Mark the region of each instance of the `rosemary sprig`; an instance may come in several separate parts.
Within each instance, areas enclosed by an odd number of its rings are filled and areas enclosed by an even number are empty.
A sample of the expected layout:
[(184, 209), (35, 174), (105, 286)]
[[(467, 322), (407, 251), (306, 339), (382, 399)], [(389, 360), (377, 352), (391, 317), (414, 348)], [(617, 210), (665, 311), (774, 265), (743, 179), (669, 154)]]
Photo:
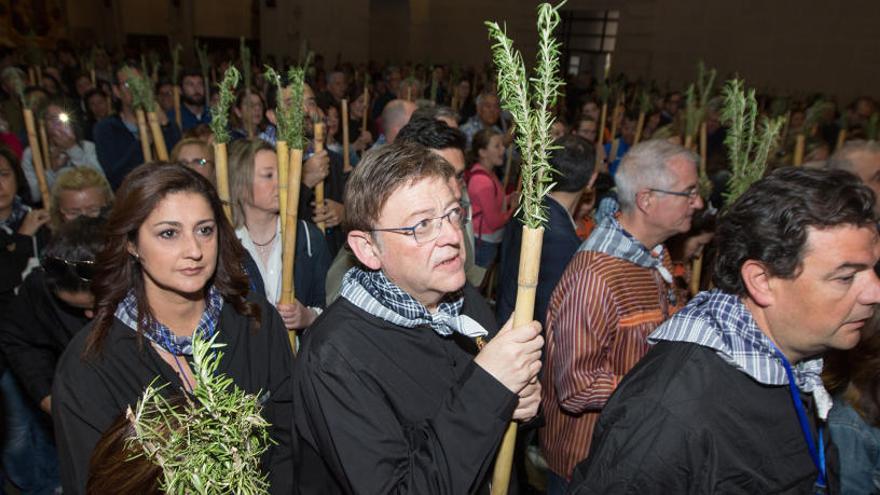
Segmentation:
[(724, 101), (721, 116), (722, 122), (728, 126), (728, 132), (724, 142), (727, 148), (732, 174), (725, 197), (727, 204), (731, 203), (743, 193), (754, 182), (762, 177), (766, 169), (768, 157), (777, 143), (785, 117), (767, 118), (763, 116), (757, 124), (758, 111), (754, 88), (745, 92), (743, 80), (733, 79), (726, 83), (723, 93)]
[(704, 63), (701, 59), (698, 63), (698, 76), (696, 89), (699, 95), (699, 105), (701, 109), (705, 110), (714, 88), (714, 84), (717, 74), (717, 70), (713, 68), (707, 70)]
[(685, 117), (685, 135), (693, 137), (698, 133), (700, 125), (705, 115), (705, 108), (699, 105), (695, 91), (695, 86), (692, 82), (687, 89), (686, 94)]
[(155, 381), (148, 386), (133, 412), (129, 407), (127, 413), (136, 435), (127, 441), (130, 448), (162, 468), (163, 477), (159, 485), (163, 493), (181, 495), (193, 493), (207, 495), (231, 493), (253, 495), (268, 493), (268, 481), (260, 469), (261, 457), (267, 450), (271, 441), (268, 434), (269, 423), (262, 417), (258, 395), (247, 394), (236, 386), (230, 377), (216, 372), (223, 354), (218, 349), (224, 345), (215, 343), (216, 335), (205, 342), (197, 333), (193, 339), (193, 371), (196, 383), (192, 397), (186, 396), (184, 405), (175, 407), (160, 393), (164, 386), (155, 386)]
[(647, 114), (652, 110), (653, 106), (651, 98), (651, 94), (646, 90), (642, 90), (639, 95), (638, 104), (639, 112)]
[(209, 86), (210, 79), (209, 77), (210, 67), (210, 63), (207, 50), (207, 45), (203, 45), (196, 41), (195, 44), (195, 49), (199, 62), (200, 68), (206, 87)]
[(210, 127), (214, 135), (214, 139), (215, 143), (228, 143), (230, 139), (228, 128), (228, 123), (229, 111), (235, 101), (235, 90), (240, 80), (240, 72), (231, 64), (225, 73), (219, 89), (220, 93), (219, 101), (211, 110), (212, 119)]
[(562, 2), (555, 7), (547, 3), (539, 5), (537, 22), (539, 37), (537, 62), (534, 76), (528, 79), (521, 53), (513, 48), (513, 41), (506, 35), (506, 29), (499, 26), (497, 22), (486, 22), (492, 42), (493, 61), (498, 69), (498, 87), (503, 107), (510, 112), (517, 127), (516, 142), (522, 154), (522, 191), (519, 209), (525, 226), (535, 229), (547, 221), (547, 213), (543, 205), (543, 198), (552, 188), (551, 175), (552, 169), (547, 159), (548, 153), (553, 148), (550, 131), (554, 118), (549, 110), (554, 104), (559, 90), (563, 83), (558, 74), (560, 43), (553, 38), (552, 33), (560, 21), (559, 8), (566, 2)]
[(172, 82), (175, 86), (179, 84), (180, 66), (180, 54), (182, 50), (183, 46), (179, 43), (171, 48), (172, 66)]
[(250, 49), (245, 42), (244, 37), (240, 37), (240, 52), (242, 71), (244, 83), (244, 88), (248, 89), (252, 88), (252, 77), (251, 54)]
[(132, 96), (132, 101), (133, 107), (142, 109), (146, 112), (152, 112), (156, 111), (156, 101), (153, 92), (152, 82), (144, 74), (140, 74), (131, 67), (126, 66), (122, 69), (126, 82), (129, 86)]
[[(286, 98), (281, 76), (272, 67), (266, 66), (265, 78), (270, 84), (274, 84), (277, 88), (276, 125), (278, 140), (286, 141), (290, 146), (292, 142), (294, 149), (303, 149), (303, 122), (302, 89), (304, 78), (304, 71), (300, 68), (292, 68), (288, 75), (298, 81), (287, 88), (293, 92), (292, 86), (298, 85), (300, 98), (295, 98), (292, 93), (290, 99)], [(292, 71), (298, 71), (294, 75)]]
[(875, 141), (878, 140), (878, 130), (880, 130), (880, 113), (874, 112), (869, 118), (865, 127), (866, 139)]

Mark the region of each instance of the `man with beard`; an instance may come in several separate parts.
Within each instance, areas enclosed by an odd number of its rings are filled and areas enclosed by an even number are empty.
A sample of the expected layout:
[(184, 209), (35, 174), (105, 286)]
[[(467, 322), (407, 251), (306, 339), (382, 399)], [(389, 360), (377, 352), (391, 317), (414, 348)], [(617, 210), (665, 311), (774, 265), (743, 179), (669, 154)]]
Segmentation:
[[(210, 108), (206, 105), (204, 80), (200, 73), (191, 69), (187, 69), (183, 74), (180, 82), (181, 94), (181, 132), (185, 132), (190, 129), (200, 124), (209, 124), (211, 120)], [(168, 114), (168, 118), (173, 121), (175, 117), (173, 109)]]
[(880, 282), (872, 269), (880, 255), (873, 193), (854, 176), (844, 171), (785, 167), (756, 183), (728, 208), (717, 224), (713, 290), (701, 293), (648, 338), (654, 347), (627, 375), (603, 411), (596, 426), (589, 458), (575, 469), (570, 494), (657, 493), (839, 493), (835, 465), (837, 456), (822, 425), (833, 403), (822, 382), (823, 354), (830, 349), (850, 349), (858, 343), (863, 329), (880, 300)]
[(634, 146), (624, 158), (615, 177), (620, 207), (619, 215), (606, 217), (592, 232), (569, 263), (551, 296), (547, 315), (543, 407), (547, 424), (540, 433), (541, 445), (549, 466), (548, 494), (564, 493), (566, 481), (575, 465), (587, 455), (594, 427), (602, 409), (622, 378), (648, 350), (647, 336), (684, 303), (684, 295), (674, 287), (670, 255), (662, 244), (671, 236), (689, 231), (694, 211), (703, 207), (698, 188), (697, 157), (685, 148), (659, 139)]

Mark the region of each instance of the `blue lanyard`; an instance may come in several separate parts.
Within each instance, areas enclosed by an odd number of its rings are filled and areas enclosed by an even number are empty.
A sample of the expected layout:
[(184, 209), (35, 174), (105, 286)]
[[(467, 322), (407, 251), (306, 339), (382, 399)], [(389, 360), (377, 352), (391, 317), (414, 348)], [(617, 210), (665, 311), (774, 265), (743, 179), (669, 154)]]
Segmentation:
[(776, 347), (775, 351), (784, 366), (788, 379), (789, 389), (795, 409), (797, 413), (800, 426), (812, 460), (819, 472), (818, 478), (815, 485), (820, 488), (827, 487), (826, 478), (825, 453), (823, 435), (823, 428), (820, 423), (817, 427), (817, 434), (818, 440), (814, 441), (810, 428), (808, 419), (804, 409), (796, 383), (791, 365), (785, 356)]

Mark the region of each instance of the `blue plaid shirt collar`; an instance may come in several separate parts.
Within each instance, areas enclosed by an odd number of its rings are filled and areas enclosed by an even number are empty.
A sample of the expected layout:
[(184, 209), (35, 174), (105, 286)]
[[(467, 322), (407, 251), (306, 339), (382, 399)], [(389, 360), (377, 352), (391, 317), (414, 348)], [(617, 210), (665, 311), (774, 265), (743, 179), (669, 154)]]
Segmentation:
[(18, 195), (13, 198), (12, 210), (9, 216), (4, 220), (0, 221), (0, 227), (9, 233), (14, 233), (18, 228), (31, 208), (26, 205)]
[[(782, 361), (777, 357), (774, 344), (760, 329), (743, 301), (737, 296), (715, 289), (699, 293), (685, 307), (656, 329), (648, 338), (649, 343), (655, 344), (661, 341), (689, 342), (713, 349), (720, 358), (763, 385), (781, 386), (789, 383)], [(801, 361), (793, 366), (794, 377), (797, 385), (802, 391), (813, 394), (821, 418), (826, 418), (831, 406), (831, 399), (821, 380), (823, 362), (820, 357)]]
[(345, 274), (339, 295), (368, 313), (396, 325), (410, 329), (422, 325), (428, 325), (437, 333), (444, 337), (456, 332), (471, 338), (487, 336), (488, 332), (476, 321), (461, 313), (463, 305), (463, 296), (461, 291), (448, 294), (438, 306), (436, 313), (430, 313), (427, 308), (387, 278), (381, 270), (374, 271), (353, 267)]
[(624, 230), (616, 218), (610, 216), (604, 218), (591, 233), (587, 240), (582, 243), (578, 251), (587, 251), (600, 252), (630, 262), (639, 266), (656, 270), (667, 284), (671, 284), (673, 280), (672, 275), (663, 264), (664, 245), (658, 244), (654, 249), (650, 250), (630, 234)]
[[(192, 337), (177, 336), (167, 327), (156, 320), (144, 315), (141, 322), (144, 330), (144, 336), (149, 340), (163, 349), (174, 355), (192, 355)], [(205, 309), (194, 332), (199, 334), (206, 341), (213, 337), (216, 332), (223, 303), (223, 297), (215, 287), (211, 286), (208, 292)], [(117, 306), (114, 316), (131, 329), (137, 333), (138, 322), (137, 300), (132, 289)]]

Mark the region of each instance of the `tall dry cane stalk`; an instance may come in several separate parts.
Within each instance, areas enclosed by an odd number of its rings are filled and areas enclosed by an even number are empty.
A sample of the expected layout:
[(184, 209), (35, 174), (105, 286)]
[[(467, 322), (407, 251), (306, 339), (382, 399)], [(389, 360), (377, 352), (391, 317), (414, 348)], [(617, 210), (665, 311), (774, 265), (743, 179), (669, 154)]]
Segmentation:
[(221, 200), (228, 219), (232, 222), (232, 212), (230, 198), (227, 144), (230, 140), (228, 129), (228, 119), (229, 111), (235, 100), (235, 89), (240, 79), (240, 72), (231, 64), (225, 73), (219, 89), (220, 95), (219, 101), (212, 109), (212, 119), (210, 126), (214, 136), (215, 164), (216, 179), (218, 194)]
[[(513, 322), (514, 326), (522, 326), (534, 320), (534, 305), (542, 247), (543, 225), (548, 220), (543, 200), (553, 186), (551, 182), (552, 169), (548, 161), (548, 155), (552, 148), (551, 127), (555, 117), (547, 110), (552, 108), (563, 83), (559, 76), (559, 44), (551, 35), (560, 22), (559, 9), (564, 2), (554, 7), (548, 3), (539, 5), (537, 26), (539, 34), (538, 57), (534, 75), (530, 80), (527, 76), (521, 53), (513, 48), (513, 42), (496, 22), (486, 22), (491, 40), (494, 61), (498, 69), (498, 88), (503, 107), (511, 113), (518, 130), (516, 141), (522, 155), (521, 176), (522, 191), (519, 209), (524, 223), (520, 257), (517, 294)], [(506, 432), (496, 460), (492, 483), (492, 495), (507, 494), (516, 435), (516, 423), (512, 422)]]

